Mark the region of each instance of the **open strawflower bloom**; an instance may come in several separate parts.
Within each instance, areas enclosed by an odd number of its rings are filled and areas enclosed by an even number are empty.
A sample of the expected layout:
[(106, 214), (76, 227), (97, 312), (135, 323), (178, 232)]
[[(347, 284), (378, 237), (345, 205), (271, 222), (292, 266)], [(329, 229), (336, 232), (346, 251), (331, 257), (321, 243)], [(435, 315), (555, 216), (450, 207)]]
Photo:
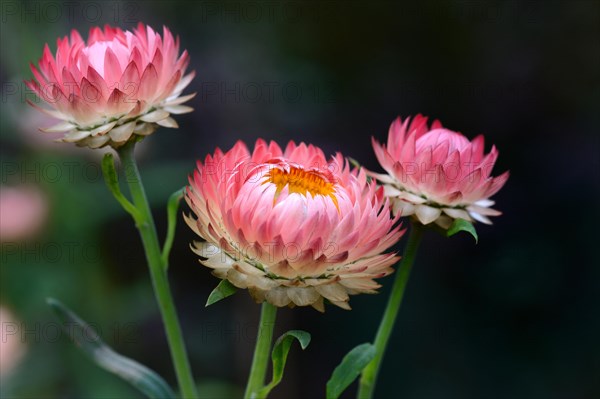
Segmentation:
[(186, 50), (179, 56), (179, 38), (174, 38), (170, 31), (164, 26), (162, 36), (149, 27), (140, 23), (133, 32), (107, 26), (102, 29), (93, 27), (86, 43), (75, 29), (69, 37), (58, 38), (56, 55), (52, 54), (47, 44), (37, 67), (31, 63), (31, 69), (35, 78), (25, 83), (51, 108), (40, 107), (30, 101), (30, 104), (62, 122), (43, 130), (49, 132), (66, 132), (61, 141), (75, 143), (80, 146), (97, 148), (108, 145), (118, 148), (134, 137), (143, 137), (152, 133), (160, 126), (174, 128), (178, 125), (170, 115), (191, 112), (192, 108), (181, 104), (192, 98), (194, 94), (181, 96), (182, 92), (193, 78), (194, 72), (184, 75), (190, 59)]
[(324, 298), (338, 306), (348, 309), (349, 294), (372, 293), (380, 286), (373, 280), (393, 272), (391, 267), (398, 259), (395, 253), (382, 253), (399, 240), (403, 232), (390, 213), (382, 188), (367, 182), (365, 171), (351, 168), (340, 153), (328, 160), (320, 149), (311, 145), (289, 143), (284, 151), (274, 142), (258, 140), (252, 153), (241, 141), (225, 154), (218, 149), (201, 162), (189, 180), (186, 199), (195, 216), (185, 217), (189, 226), (207, 242), (194, 242), (193, 249), (200, 257), (203, 264), (213, 269), (213, 274), (239, 288), (246, 288), (258, 303), (266, 301), (276, 306), (312, 306), (320, 311), (324, 310)]
[(471, 141), (461, 134), (442, 127), (441, 123), (436, 119), (429, 128), (427, 116), (418, 115), (411, 121), (409, 117), (402, 121), (400, 117), (394, 121), (389, 130), (387, 145), (383, 145), (373, 139), (373, 147), (378, 160), (387, 174), (370, 173), (370, 175), (384, 184), (386, 196), (393, 200), (393, 212), (405, 216), (414, 215), (419, 222), (426, 225), (434, 222), (443, 228), (448, 228), (456, 218), (491, 224), (490, 216), (499, 216), (500, 212), (491, 208), (495, 201), (488, 199), (501, 189), (509, 177), (509, 171), (492, 178), (491, 173), (498, 156), (498, 151), (494, 145), (488, 154), (484, 154), (484, 138), (481, 134)]

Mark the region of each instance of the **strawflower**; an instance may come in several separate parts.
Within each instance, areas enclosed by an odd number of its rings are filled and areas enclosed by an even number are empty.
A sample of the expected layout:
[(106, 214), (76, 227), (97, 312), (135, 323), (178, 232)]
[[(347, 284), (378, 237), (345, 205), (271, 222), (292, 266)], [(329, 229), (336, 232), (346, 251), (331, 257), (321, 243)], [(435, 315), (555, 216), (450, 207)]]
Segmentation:
[(37, 66), (30, 64), (35, 79), (25, 82), (50, 108), (41, 107), (32, 102), (28, 103), (62, 122), (42, 130), (48, 132), (65, 132), (64, 136), (59, 140), (93, 148), (109, 145), (117, 148), (134, 138), (141, 138), (151, 134), (160, 126), (174, 128), (178, 126), (176, 122), (170, 115), (191, 112), (192, 108), (182, 104), (195, 95), (181, 96), (182, 92), (194, 77), (194, 72), (184, 75), (190, 59), (186, 50), (179, 56), (179, 38), (174, 38), (170, 31), (164, 26), (162, 36), (149, 27), (140, 23), (133, 32), (107, 26), (102, 29), (95, 27), (90, 30), (86, 43), (75, 29), (70, 36), (57, 39), (57, 54), (52, 54), (47, 44)]
[(429, 127), (427, 122), (428, 118), (418, 114), (413, 120), (406, 118), (403, 122), (399, 117), (390, 126), (387, 145), (383, 145), (373, 139), (373, 147), (378, 160), (387, 174), (369, 173), (384, 185), (385, 193), (393, 202), (393, 213), (405, 216), (413, 215), (422, 225), (434, 222), (443, 228), (448, 228), (454, 219), (459, 218), (472, 222), (477, 221), (491, 225), (490, 216), (497, 216), (502, 213), (489, 207), (495, 204), (490, 198), (502, 188), (509, 176), (508, 171), (494, 178), (491, 173), (498, 156), (498, 151), (494, 145), (488, 154), (484, 154), (484, 138), (481, 134), (471, 141), (461, 134), (442, 127), (441, 123), (437, 120)]
[(266, 301), (278, 307), (310, 305), (323, 312), (325, 299), (338, 306), (348, 309), (349, 294), (375, 293), (379, 285), (374, 279), (388, 275), (398, 258), (395, 254), (383, 252), (399, 240), (403, 232), (391, 214), (382, 189), (368, 182), (364, 170), (351, 170), (348, 163), (339, 153), (328, 160), (322, 150), (312, 145), (289, 143), (284, 151), (274, 142), (258, 140), (252, 153), (241, 141), (225, 154), (218, 149), (197, 165), (197, 170), (190, 176), (186, 199), (195, 216), (186, 217), (187, 223), (206, 242), (196, 242), (192, 247), (205, 266), (212, 268), (215, 276), (229, 281), (238, 288), (247, 288), (258, 304)]

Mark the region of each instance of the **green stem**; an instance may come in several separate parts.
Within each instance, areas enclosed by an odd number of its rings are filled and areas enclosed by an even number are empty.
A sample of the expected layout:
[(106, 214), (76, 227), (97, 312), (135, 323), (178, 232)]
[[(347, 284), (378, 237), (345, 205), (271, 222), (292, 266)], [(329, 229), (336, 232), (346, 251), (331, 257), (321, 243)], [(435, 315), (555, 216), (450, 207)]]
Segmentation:
[(360, 382), (358, 396), (359, 399), (370, 399), (373, 397), (377, 376), (399, 309), (401, 305), (406, 286), (408, 280), (418, 247), (422, 238), (423, 228), (420, 224), (412, 223), (412, 225), (407, 245), (397, 271), (391, 294), (377, 333), (374, 343), (376, 350), (376, 357), (364, 368)]
[(126, 178), (134, 204), (140, 214), (139, 220), (135, 223), (141, 236), (150, 271), (151, 278), (163, 321), (178, 382), (182, 396), (186, 399), (190, 398), (194, 399), (198, 398), (194, 381), (191, 372), (182, 335), (167, 277), (164, 267), (154, 222), (134, 156), (135, 143), (129, 143), (122, 147), (119, 152), (125, 170)]
[(250, 373), (244, 397), (246, 399), (256, 398), (257, 392), (264, 386), (266, 373), (270, 355), (271, 344), (276, 317), (277, 308), (266, 301), (262, 303), (260, 321), (255, 349)]

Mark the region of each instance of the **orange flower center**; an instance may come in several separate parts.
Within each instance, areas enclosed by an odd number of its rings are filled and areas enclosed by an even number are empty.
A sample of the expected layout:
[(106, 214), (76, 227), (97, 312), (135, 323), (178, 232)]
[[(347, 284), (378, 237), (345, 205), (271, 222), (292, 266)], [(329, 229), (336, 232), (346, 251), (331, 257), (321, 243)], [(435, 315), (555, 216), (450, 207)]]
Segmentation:
[(274, 203), (283, 189), (287, 186), (289, 193), (297, 193), (306, 196), (310, 193), (313, 198), (317, 195), (330, 197), (339, 212), (337, 197), (335, 195), (335, 185), (331, 182), (327, 178), (317, 171), (306, 170), (290, 166), (288, 170), (277, 168), (270, 169), (266, 176), (267, 178), (262, 184), (273, 183), (277, 187), (274, 200)]

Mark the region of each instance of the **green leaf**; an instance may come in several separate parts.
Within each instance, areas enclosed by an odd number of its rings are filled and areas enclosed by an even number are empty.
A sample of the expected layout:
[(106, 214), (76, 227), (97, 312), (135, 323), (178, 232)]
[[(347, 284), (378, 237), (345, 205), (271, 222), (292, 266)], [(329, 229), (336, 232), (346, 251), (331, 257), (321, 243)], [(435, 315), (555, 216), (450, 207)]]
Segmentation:
[(169, 266), (168, 258), (173, 244), (177, 219), (177, 212), (179, 208), (180, 202), (183, 197), (185, 191), (185, 187), (179, 190), (178, 190), (171, 195), (168, 201), (167, 208), (167, 219), (168, 223), (167, 232), (161, 255), (163, 262), (165, 270), (167, 270)]
[(271, 355), (273, 372), (272, 381), (258, 392), (257, 397), (260, 398), (266, 398), (271, 390), (277, 386), (281, 382), (289, 351), (294, 340), (295, 339), (299, 341), (300, 345), (303, 350), (309, 345), (311, 338), (310, 333), (300, 330), (290, 330), (278, 338), (275, 344)]
[(149, 398), (176, 398), (175, 394), (169, 386), (158, 374), (139, 363), (117, 353), (104, 343), (97, 333), (83, 320), (56, 299), (48, 298), (47, 303), (54, 311), (63, 324), (63, 328), (73, 341), (77, 347), (90, 357), (92, 361), (102, 368), (116, 375), (129, 383)]
[(117, 172), (115, 168), (113, 154), (111, 153), (106, 153), (103, 158), (102, 163), (102, 170), (105, 181), (108, 188), (115, 198), (121, 205), (137, 222), (141, 216), (138, 210), (122, 193), (120, 189)]
[(454, 221), (446, 233), (447, 237), (451, 237), (461, 231), (464, 231), (472, 235), (476, 243), (478, 242), (478, 236), (475, 228), (473, 224), (466, 220), (458, 218), (454, 220)]
[(343, 358), (341, 363), (336, 368), (326, 386), (326, 399), (337, 399), (348, 386), (360, 375), (362, 371), (374, 358), (376, 354), (376, 350), (375, 346), (369, 343), (364, 343), (354, 348)]
[(221, 280), (221, 281), (214, 290), (210, 294), (206, 303), (205, 308), (232, 295), (237, 292), (237, 288), (227, 280)]

